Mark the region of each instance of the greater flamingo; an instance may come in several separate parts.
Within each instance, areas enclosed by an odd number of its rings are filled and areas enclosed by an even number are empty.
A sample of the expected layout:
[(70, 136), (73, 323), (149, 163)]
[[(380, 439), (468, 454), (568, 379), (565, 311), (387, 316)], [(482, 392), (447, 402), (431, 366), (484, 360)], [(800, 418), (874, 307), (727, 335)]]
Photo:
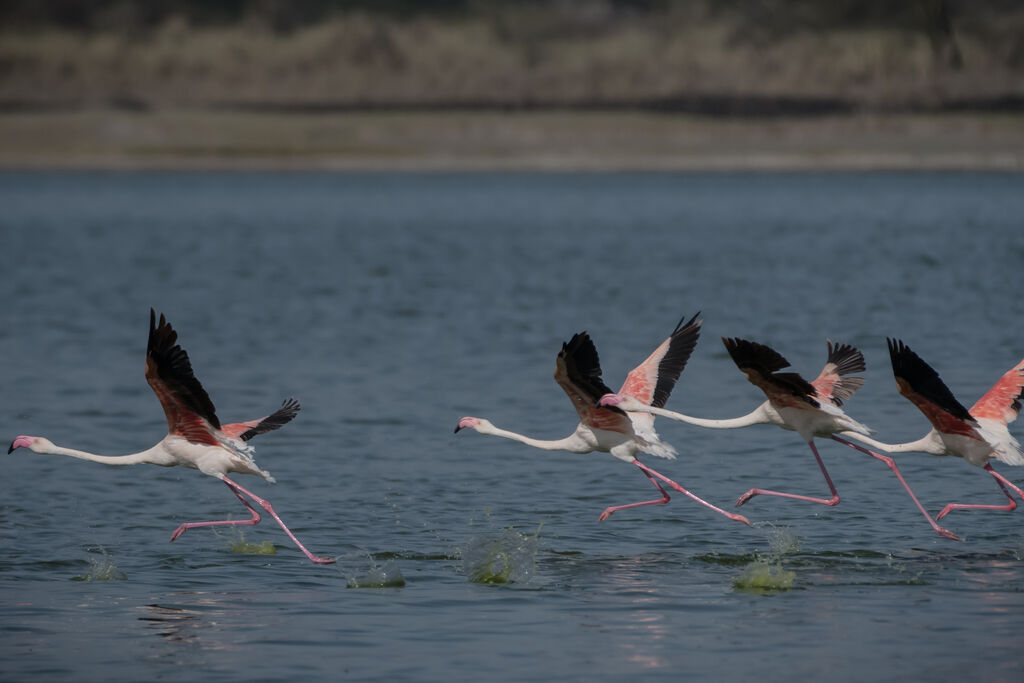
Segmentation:
[(790, 365), (785, 358), (766, 345), (737, 338), (723, 338), (723, 343), (736, 364), (751, 382), (763, 390), (768, 399), (749, 414), (737, 418), (720, 420), (696, 418), (655, 406), (645, 406), (620, 393), (604, 395), (598, 402), (598, 406), (617, 407), (629, 411), (641, 411), (704, 427), (722, 429), (738, 428), (758, 424), (772, 424), (799, 433), (808, 444), (823, 474), (832, 496), (827, 499), (755, 488), (742, 494), (735, 505), (741, 506), (757, 495), (770, 495), (808, 501), (833, 506), (839, 504), (839, 496), (814, 443), (814, 436), (828, 437), (882, 461), (894, 472), (914, 502), (936, 532), (948, 538), (959, 540), (955, 535), (939, 526), (928, 514), (908, 485), (892, 459), (873, 452), (837, 436), (841, 432), (853, 434), (870, 434), (870, 429), (846, 415), (841, 408), (842, 402), (852, 396), (863, 384), (863, 378), (847, 376), (866, 369), (861, 351), (849, 345), (828, 343), (828, 359), (819, 376), (812, 382), (808, 382), (796, 372), (778, 373)]
[(848, 435), (886, 452), (921, 452), (936, 455), (953, 455), (984, 469), (994, 478), (1009, 501), (1004, 505), (948, 503), (935, 518), (940, 519), (953, 510), (972, 509), (1013, 510), (1018, 506), (1006, 488), (1011, 488), (1024, 500), (1024, 492), (992, 468), (989, 460), (993, 458), (1009, 465), (1024, 465), (1024, 453), (1016, 439), (1009, 433), (1008, 426), (1020, 413), (1024, 396), (1024, 360), (1005, 373), (995, 385), (968, 410), (956, 399), (935, 370), (899, 339), (887, 339), (891, 362), (899, 392), (916, 406), (933, 426), (921, 440), (890, 445), (855, 433)]
[[(636, 458), (638, 451), (670, 459), (675, 458), (676, 452), (672, 446), (661, 441), (654, 429), (654, 415), (642, 413), (627, 413), (617, 408), (600, 408), (595, 405), (600, 396), (610, 391), (602, 379), (598, 353), (588, 334), (583, 331), (564, 344), (557, 357), (554, 378), (570, 398), (581, 420), (573, 434), (563, 439), (551, 440), (536, 439), (496, 427), (486, 419), (469, 416), (461, 418), (454, 431), (470, 428), (482, 434), (494, 435), (517, 441), (542, 450), (562, 450), (582, 454), (597, 451), (606, 452), (641, 469), (663, 496), (658, 499), (608, 507), (600, 514), (599, 521), (603, 521), (617, 510), (669, 502), (670, 498), (658, 480), (665, 482), (673, 489), (735, 521), (750, 524), (744, 516), (724, 511), (693, 494), (675, 482), (645, 465)], [(644, 405), (663, 406), (676, 383), (699, 337), (701, 321), (695, 316), (685, 323), (681, 320), (669, 338), (662, 342), (646, 360), (629, 373), (620, 391)]]
[(276, 513), (270, 503), (235, 483), (225, 475), (229, 472), (258, 475), (272, 484), (275, 480), (268, 471), (259, 469), (252, 457), (254, 448), (246, 443), (256, 435), (280, 428), (293, 419), (300, 409), (299, 403), (293, 399), (286, 400), (280, 409), (268, 416), (246, 422), (221, 425), (209, 396), (194, 375), (188, 355), (176, 342), (177, 334), (161, 313), (158, 326), (155, 322), (155, 312), (151, 309), (145, 373), (147, 381), (164, 408), (170, 432), (158, 443), (145, 451), (121, 456), (105, 456), (58, 446), (43, 437), (20, 435), (12, 441), (8, 453), (22, 446), (40, 454), (64, 455), (109, 465), (152, 464), (162, 466), (185, 466), (217, 478), (224, 482), (252, 514), (250, 519), (182, 523), (171, 535), (172, 542), (189, 529), (209, 526), (230, 525), (255, 525), (261, 520), (260, 514), (241, 494), (248, 496), (273, 517), (291, 539), (312, 562), (320, 564), (334, 563), (333, 559), (314, 556), (296, 537)]

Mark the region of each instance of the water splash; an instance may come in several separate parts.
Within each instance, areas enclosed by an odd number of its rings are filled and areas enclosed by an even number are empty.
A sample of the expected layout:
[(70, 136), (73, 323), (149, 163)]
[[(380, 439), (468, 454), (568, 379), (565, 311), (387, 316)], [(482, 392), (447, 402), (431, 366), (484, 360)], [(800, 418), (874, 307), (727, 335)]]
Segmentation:
[(782, 528), (771, 525), (768, 529), (768, 538), (770, 553), (773, 557), (781, 559), (781, 556), (798, 553), (802, 548), (800, 539), (787, 528)]
[(787, 570), (777, 561), (759, 558), (746, 567), (733, 581), (733, 587), (738, 590), (754, 592), (786, 591), (792, 588), (796, 575), (795, 571)]
[(371, 567), (365, 574), (355, 577), (350, 577), (347, 584), (347, 588), (377, 588), (400, 587), (405, 586), (405, 580), (396, 561), (389, 559), (379, 566), (370, 557)]
[(798, 552), (802, 548), (799, 539), (787, 529), (770, 526), (768, 535), (769, 551), (767, 555), (755, 554), (754, 558), (733, 581), (733, 589), (759, 593), (791, 590), (796, 578), (796, 572), (783, 568), (782, 560), (784, 556)]
[(887, 567), (898, 575), (909, 574), (906, 578), (902, 578), (894, 583), (900, 585), (928, 585), (928, 582), (923, 579), (924, 569), (911, 573), (909, 571), (906, 562), (901, 560), (897, 560), (892, 554), (889, 554), (886, 561)]
[(543, 525), (539, 525), (534, 535), (525, 535), (512, 528), (507, 528), (499, 532), (483, 534), (472, 538), (461, 552), (464, 572), (471, 582), (488, 584), (527, 583), (533, 576), (535, 568), (538, 536)]
[(126, 580), (126, 576), (123, 572), (119, 570), (114, 560), (110, 558), (105, 549), (100, 548), (101, 557), (88, 557), (91, 566), (90, 570), (85, 576), (73, 577), (73, 581), (121, 581)]
[(228, 534), (217, 534), (223, 538), (226, 538), (228, 546), (232, 553), (243, 554), (266, 555), (272, 555), (277, 553), (277, 549), (271, 541), (265, 540), (259, 543), (255, 543), (247, 541), (241, 529), (234, 526)]

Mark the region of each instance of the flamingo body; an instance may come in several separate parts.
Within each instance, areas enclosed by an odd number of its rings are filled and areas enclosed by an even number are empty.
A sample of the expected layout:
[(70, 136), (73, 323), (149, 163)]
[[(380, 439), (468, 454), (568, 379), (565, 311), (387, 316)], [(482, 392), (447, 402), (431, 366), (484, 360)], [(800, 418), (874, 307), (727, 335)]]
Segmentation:
[(26, 448), (36, 453), (62, 455), (110, 465), (150, 464), (167, 467), (180, 466), (191, 468), (223, 481), (253, 515), (250, 519), (183, 523), (171, 536), (172, 541), (191, 528), (222, 525), (257, 524), (261, 516), (241, 494), (246, 495), (270, 514), (311, 561), (322, 564), (331, 563), (332, 559), (318, 557), (309, 552), (287, 527), (268, 502), (243, 488), (227, 477), (228, 473), (252, 474), (272, 483), (276, 480), (253, 459), (253, 448), (247, 442), (256, 435), (279, 428), (293, 419), (301, 408), (295, 399), (287, 399), (278, 410), (268, 416), (246, 422), (221, 425), (212, 402), (194, 374), (188, 355), (177, 343), (177, 334), (162, 314), (156, 324), (155, 311), (151, 310), (145, 370), (146, 379), (163, 407), (168, 425), (168, 434), (153, 447), (137, 453), (119, 456), (100, 455), (59, 446), (44, 437), (21, 435), (12, 440), (8, 453), (18, 448)]
[(854, 434), (850, 436), (886, 452), (920, 452), (942, 456), (955, 456), (987, 471), (994, 477), (1008, 500), (1007, 505), (982, 505), (949, 503), (936, 517), (940, 519), (956, 509), (983, 509), (1014, 510), (1017, 505), (1007, 489), (1012, 489), (1024, 500), (1024, 492), (992, 468), (990, 460), (995, 459), (1009, 465), (1024, 465), (1024, 454), (1018, 441), (1010, 434), (1008, 426), (1020, 414), (1024, 395), (1024, 359), (1009, 370), (968, 410), (955, 397), (934, 369), (899, 339), (886, 339), (898, 391), (925, 415), (932, 427), (924, 437), (915, 441), (891, 444)]
[(644, 405), (627, 396), (612, 393), (601, 397), (597, 405), (647, 412), (707, 428), (728, 429), (760, 424), (771, 424), (799, 433), (809, 446), (832, 494), (830, 498), (821, 498), (755, 488), (748, 490), (737, 501), (737, 506), (741, 506), (757, 495), (772, 495), (834, 506), (840, 502), (839, 496), (814, 443), (814, 437), (828, 437), (882, 461), (892, 470), (934, 530), (942, 536), (958, 540), (952, 533), (938, 526), (926, 511), (903, 478), (892, 458), (880, 455), (836, 436), (840, 433), (865, 437), (872, 432), (869, 428), (845, 414), (841, 407), (863, 384), (863, 378), (851, 375), (865, 370), (864, 358), (860, 351), (850, 345), (827, 342), (828, 354), (827, 362), (816, 379), (811, 383), (795, 372), (779, 372), (790, 366), (789, 362), (777, 352), (763, 344), (736, 338), (723, 338), (723, 342), (734, 361), (750, 382), (762, 389), (768, 399), (749, 414), (736, 418), (719, 420), (698, 418), (667, 410)]
[[(561, 450), (575, 453), (606, 452), (619, 459), (638, 466), (662, 494), (663, 498), (607, 508), (598, 519), (603, 520), (618, 510), (646, 505), (668, 503), (669, 496), (658, 482), (660, 480), (692, 499), (734, 520), (749, 524), (744, 516), (723, 511), (689, 492), (678, 484), (643, 464), (635, 457), (641, 452), (671, 459), (676, 457), (675, 448), (660, 439), (653, 427), (653, 415), (597, 405), (598, 398), (611, 391), (603, 382), (598, 352), (588, 334), (581, 331), (564, 344), (556, 359), (554, 378), (570, 399), (580, 420), (573, 433), (564, 438), (552, 440), (537, 439), (497, 427), (484, 418), (468, 416), (460, 419), (454, 431), (470, 428), (479, 433), (507, 438), (543, 450)], [(621, 392), (644, 405), (663, 405), (677, 381), (698, 340), (701, 321), (695, 316), (687, 322), (681, 320), (671, 335), (650, 354), (647, 359), (628, 374)]]

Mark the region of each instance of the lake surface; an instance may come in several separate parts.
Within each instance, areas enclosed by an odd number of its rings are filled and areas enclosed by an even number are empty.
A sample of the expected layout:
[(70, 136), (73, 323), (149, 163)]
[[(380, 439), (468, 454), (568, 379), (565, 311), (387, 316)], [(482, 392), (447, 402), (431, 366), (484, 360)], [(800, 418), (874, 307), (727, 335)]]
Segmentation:
[[(466, 414), (541, 438), (563, 438), (578, 420), (551, 374), (560, 344), (580, 330), (590, 331), (613, 388), (685, 317), (703, 310), (703, 336), (666, 407), (707, 418), (743, 415), (764, 399), (726, 355), (719, 337), (736, 335), (772, 345), (809, 379), (821, 370), (828, 338), (857, 345), (867, 357), (866, 385), (845, 407), (886, 441), (916, 440), (928, 429), (923, 416), (895, 391), (884, 337), (900, 337), (936, 368), (961, 402), (970, 405), (1024, 355), (1024, 174), (558, 174), (0, 173), (2, 433), (44, 435), (60, 445), (113, 455), (145, 449), (163, 437), (167, 423), (142, 374), (150, 306), (167, 315), (225, 423), (266, 415), (292, 394), (304, 405), (295, 422), (255, 440), (257, 460), (279, 483), (238, 476), (238, 482), (268, 499), (313, 552), (338, 558), (332, 566), (310, 565), (269, 518), (240, 532), (193, 530), (169, 544), (170, 533), (181, 522), (247, 516), (226, 486), (193, 470), (144, 466), (120, 468), (21, 450), (5, 457), (0, 490), (0, 679), (64, 681), (531, 680), (1021, 680), (1024, 670), (1024, 512), (958, 511), (941, 520), (962, 542), (936, 536), (885, 465), (834, 442), (818, 442), (843, 501), (836, 507), (761, 496), (741, 508), (755, 526), (739, 525), (683, 497), (597, 519), (604, 507), (656, 497), (642, 473), (606, 454), (550, 453), (453, 427)], [(644, 462), (724, 508), (752, 485), (823, 496), (828, 490), (808, 448), (796, 434), (768, 426), (717, 432), (659, 419), (659, 432), (681, 452), (675, 462), (648, 457)], [(904, 476), (933, 515), (949, 502), (1006, 502), (989, 475), (957, 459), (908, 454), (897, 458)], [(1024, 485), (1024, 471), (996, 463), (997, 470)]]

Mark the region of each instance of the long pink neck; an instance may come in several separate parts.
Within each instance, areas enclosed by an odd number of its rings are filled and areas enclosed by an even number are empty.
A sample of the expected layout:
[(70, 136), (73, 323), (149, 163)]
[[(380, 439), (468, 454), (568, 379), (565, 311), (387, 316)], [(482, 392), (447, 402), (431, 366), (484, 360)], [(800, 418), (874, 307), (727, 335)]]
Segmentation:
[(159, 444), (142, 452), (118, 456), (101, 455), (79, 450), (62, 447), (55, 445), (38, 448), (32, 448), (35, 452), (47, 454), (63, 455), (108, 465), (123, 466), (121, 465), (151, 464), (167, 466), (174, 464), (173, 459), (169, 457)]
[(711, 419), (699, 418), (660, 408), (647, 407), (642, 410), (656, 415), (698, 426), (715, 429), (731, 429), (744, 427), (757, 424), (769, 424), (773, 422), (765, 407), (768, 404), (762, 404), (752, 412), (740, 417), (728, 419)]
[(590, 452), (591, 448), (587, 446), (574, 434), (562, 439), (554, 440), (547, 440), (537, 439), (497, 427), (491, 426), (478, 432), (501, 437), (522, 443), (529, 446), (543, 450), (563, 450), (581, 453)]
[(875, 448), (889, 453), (912, 452), (920, 452), (941, 455), (945, 453), (945, 449), (930, 433), (921, 439), (910, 442), (894, 444), (884, 443), (867, 436), (851, 431), (845, 431), (840, 434), (844, 437), (852, 438)]

